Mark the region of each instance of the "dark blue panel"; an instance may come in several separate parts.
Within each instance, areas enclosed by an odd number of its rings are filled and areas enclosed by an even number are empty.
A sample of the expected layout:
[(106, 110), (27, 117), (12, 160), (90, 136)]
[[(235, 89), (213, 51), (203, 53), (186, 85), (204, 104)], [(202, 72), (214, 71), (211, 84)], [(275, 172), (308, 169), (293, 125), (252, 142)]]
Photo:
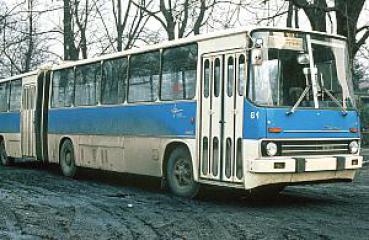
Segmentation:
[[(290, 109), (284, 108), (273, 108), (257, 107), (245, 99), (244, 110), (244, 124), (243, 137), (247, 139), (276, 138), (358, 138), (360, 133), (353, 133), (349, 132), (349, 128), (356, 128), (360, 129), (360, 125), (358, 115), (356, 111), (350, 111), (344, 116), (340, 110), (306, 109), (297, 109), (295, 113), (287, 115), (286, 112)], [(284, 131), (281, 133), (268, 133), (267, 128), (280, 128)]]
[(196, 102), (181, 102), (179, 103), (168, 103), (140, 105), (132, 106), (132, 105), (78, 108), (52, 109), (49, 112), (49, 133), (56, 134), (87, 134), (110, 135), (129, 135), (152, 136), (157, 136), (188, 137), (195, 138), (195, 132)]
[[(324, 110), (320, 109), (316, 110), (312, 109), (297, 109), (295, 113), (287, 115), (286, 113), (289, 109), (275, 108), (269, 108), (267, 111), (267, 115), (268, 127), (278, 127), (283, 129), (283, 133), (268, 133), (268, 138), (354, 138), (359, 137), (359, 133), (349, 133), (350, 128), (359, 128), (359, 121), (357, 112), (353, 111), (348, 112), (347, 115), (343, 115), (340, 110)], [(339, 132), (327, 132), (329, 131), (341, 131)]]
[(20, 113), (18, 112), (10, 112), (6, 113), (0, 113), (0, 133), (20, 133)]
[(266, 108), (257, 107), (250, 103), (249, 101), (245, 100), (244, 103), (244, 121), (243, 134), (243, 138), (250, 139), (258, 139), (265, 138), (266, 136), (266, 119), (267, 117), (266, 112), (267, 114)]

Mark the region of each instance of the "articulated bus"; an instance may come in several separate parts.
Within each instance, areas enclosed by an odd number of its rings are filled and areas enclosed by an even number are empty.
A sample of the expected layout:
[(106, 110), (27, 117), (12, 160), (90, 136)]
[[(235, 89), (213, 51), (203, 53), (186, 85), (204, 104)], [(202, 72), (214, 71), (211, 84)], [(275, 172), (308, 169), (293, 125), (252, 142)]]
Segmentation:
[(295, 184), (346, 181), (352, 181), (356, 171), (363, 165), (360, 153), (360, 125), (353, 95), (346, 41), (343, 37), (316, 32), (309, 32), (293, 29), (259, 28), (243, 28), (234, 30), (176, 40), (87, 60), (82, 60), (44, 68), (22, 75), (0, 81), (0, 154), (2, 164), (7, 165), (17, 159), (27, 159), (59, 164), (64, 175), (74, 177), (80, 167), (151, 176), (162, 178), (172, 192), (178, 196), (192, 197), (197, 194), (200, 184), (207, 184), (249, 190), (265, 186), (284, 186)]

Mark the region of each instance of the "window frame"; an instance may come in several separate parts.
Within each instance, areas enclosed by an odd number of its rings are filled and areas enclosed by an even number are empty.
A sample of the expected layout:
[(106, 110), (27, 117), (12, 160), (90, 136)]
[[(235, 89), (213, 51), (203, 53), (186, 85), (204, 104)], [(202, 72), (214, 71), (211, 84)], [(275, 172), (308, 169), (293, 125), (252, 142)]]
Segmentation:
[[(50, 83), (49, 102), (49, 109), (54, 109), (67, 108), (71, 108), (75, 107), (75, 103), (74, 105), (75, 99), (75, 67), (77, 66), (73, 66), (69, 67), (52, 70), (52, 74), (50, 76)], [(64, 71), (69, 70), (72, 69), (73, 71), (73, 95), (71, 98), (71, 102), (70, 106), (54, 106), (54, 76), (55, 72), (60, 71)]]
[[(192, 43), (188, 43), (180, 45), (171, 46), (166, 48), (162, 48), (161, 51), (161, 55), (160, 60), (161, 58), (160, 64), (161, 62), (160, 71), (160, 81), (159, 96), (159, 100), (162, 102), (169, 102), (186, 101), (190, 101), (196, 99), (198, 87), (197, 87), (199, 79), (198, 77), (199, 63), (202, 60), (199, 60), (198, 42), (190, 42)], [(194, 93), (192, 97), (191, 98), (173, 99), (163, 99), (162, 96), (162, 88), (163, 74), (164, 56), (164, 52), (167, 50), (179, 48), (183, 47), (187, 47), (188, 46), (194, 46), (196, 49), (197, 54), (196, 57), (196, 63), (195, 76), (194, 89)]]
[[(21, 112), (22, 106), (22, 97), (23, 99), (22, 92), (23, 91), (22, 88), (23, 80), (22, 78), (18, 78), (18, 79), (11, 80), (9, 83), (10, 86), (9, 87), (10, 91), (9, 89), (9, 97), (8, 112), (16, 113), (17, 112)], [(11, 109), (11, 105), (12, 89), (12, 85), (13, 85), (12, 83), (16, 82), (19, 81), (20, 83), (20, 93), (19, 108), (15, 110)]]
[[(138, 54), (133, 54), (129, 55), (128, 61), (128, 74), (127, 89), (127, 93), (126, 102), (129, 104), (151, 103), (159, 102), (160, 100), (161, 76), (162, 70), (162, 63), (161, 65), (162, 59), (162, 52), (163, 48), (159, 49), (157, 49), (149, 51), (137, 53)], [(156, 99), (152, 100), (136, 101), (130, 101), (129, 96), (131, 85), (131, 81), (132, 77), (131, 70), (132, 57), (138, 56), (146, 54), (150, 54), (151, 53), (158, 53), (159, 55), (159, 72), (158, 70), (159, 75), (158, 84), (158, 88), (156, 94)]]
[[(105, 59), (101, 61), (101, 77), (100, 90), (100, 94), (99, 99), (100, 97), (99, 105), (102, 106), (110, 106), (123, 105), (127, 103), (128, 101), (128, 94), (129, 78), (130, 60), (130, 55), (124, 55), (124, 56), (113, 58)], [(104, 64), (109, 61), (120, 60), (122, 60), (125, 59), (127, 63), (126, 72), (126, 77), (124, 82), (123, 83), (124, 88), (125, 86), (124, 93), (124, 97), (122, 102), (118, 103), (103, 103), (103, 94), (102, 87), (104, 72)]]
[(6, 107), (5, 111), (1, 111), (0, 109), (0, 115), (1, 113), (5, 113), (9, 112), (10, 102), (10, 81), (8, 81), (0, 83), (0, 85), (4, 84), (6, 89), (5, 88), (6, 92)]
[[(74, 85), (73, 98), (73, 102), (72, 107), (79, 108), (91, 107), (95, 107), (101, 105), (101, 88), (102, 72), (102, 61), (95, 61), (97, 62), (92, 62), (84, 64), (75, 65), (74, 68)], [(85, 67), (89, 66), (90, 67), (94, 65), (99, 65), (100, 71), (100, 80), (96, 79), (96, 73), (94, 77), (95, 81), (95, 103), (91, 105), (76, 105), (76, 82), (77, 68), (80, 67), (82, 68)], [(100, 89), (97, 87), (99, 87), (98, 83), (99, 85), (100, 83)], [(100, 92), (98, 92), (98, 88), (100, 90)]]

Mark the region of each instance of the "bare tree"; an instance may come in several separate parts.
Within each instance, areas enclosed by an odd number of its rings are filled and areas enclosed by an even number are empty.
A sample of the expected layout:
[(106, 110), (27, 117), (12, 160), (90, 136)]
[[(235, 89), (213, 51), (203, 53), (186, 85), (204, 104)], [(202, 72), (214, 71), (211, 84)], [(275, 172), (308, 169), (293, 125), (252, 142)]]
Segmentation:
[(63, 28), (64, 32), (64, 60), (75, 60), (79, 59), (80, 54), (83, 59), (86, 59), (88, 56), (88, 41), (87, 36), (88, 28), (88, 23), (90, 23), (90, 16), (95, 9), (96, 3), (95, 1), (85, 0), (63, 0), (64, 8)]
[(50, 59), (51, 53), (49, 49), (48, 41), (49, 37), (48, 32), (40, 31), (38, 25), (40, 16), (46, 11), (35, 11), (35, 7), (40, 5), (37, 0), (29, 0), (26, 6), (25, 2), (15, 3), (4, 3), (2, 10), (0, 13), (0, 30), (1, 34), (0, 41), (0, 67), (1, 77), (27, 72), (42, 64)]
[[(176, 36), (176, 30), (178, 38), (181, 38), (192, 33), (196, 35), (200, 33), (200, 28), (204, 25), (204, 21), (206, 12), (210, 10), (214, 7), (217, 2), (216, 0), (160, 0), (158, 6), (156, 6), (153, 4), (147, 4), (143, 6), (134, 2), (134, 4), (142, 9), (159, 22), (164, 29), (167, 35), (168, 40), (173, 40)], [(154, 10), (156, 7), (160, 9)]]
[[(135, 6), (133, 0), (112, 0), (107, 0), (112, 4), (108, 4), (104, 1), (101, 2), (100, 6), (97, 7), (97, 11), (105, 30), (109, 45), (115, 51), (121, 51), (125, 49), (131, 48), (139, 38), (144, 29), (149, 18), (148, 14), (140, 8)], [(109, 15), (112, 15), (112, 20), (114, 24), (114, 32), (111, 31), (109, 26), (112, 24), (107, 21), (109, 20), (104, 12), (108, 12)]]
[(337, 33), (347, 37), (349, 44), (349, 50), (350, 58), (353, 59), (361, 46), (362, 46), (369, 37), (369, 23), (363, 26), (358, 26), (359, 15), (361, 14), (365, 4), (365, 0), (354, 0), (350, 1), (342, 0), (334, 0), (334, 6), (328, 6), (328, 0), (322, 0), (313, 1), (303, 0), (287, 0), (289, 1), (299, 8), (303, 9), (307, 16), (312, 26), (313, 30), (326, 31), (326, 25), (327, 14), (333, 12), (335, 13), (335, 19), (337, 27)]

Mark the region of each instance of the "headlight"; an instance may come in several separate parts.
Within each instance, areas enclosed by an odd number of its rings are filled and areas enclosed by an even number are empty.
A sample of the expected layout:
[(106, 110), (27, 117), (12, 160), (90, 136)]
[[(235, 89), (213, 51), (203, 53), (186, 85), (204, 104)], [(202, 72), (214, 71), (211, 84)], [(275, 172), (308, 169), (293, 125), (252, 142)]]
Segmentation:
[(355, 154), (358, 153), (359, 149), (359, 145), (357, 141), (352, 141), (349, 145), (349, 150), (351, 154)]
[(278, 151), (278, 147), (277, 144), (274, 143), (274, 142), (271, 142), (267, 143), (265, 147), (265, 151), (268, 156), (274, 156), (276, 155)]

